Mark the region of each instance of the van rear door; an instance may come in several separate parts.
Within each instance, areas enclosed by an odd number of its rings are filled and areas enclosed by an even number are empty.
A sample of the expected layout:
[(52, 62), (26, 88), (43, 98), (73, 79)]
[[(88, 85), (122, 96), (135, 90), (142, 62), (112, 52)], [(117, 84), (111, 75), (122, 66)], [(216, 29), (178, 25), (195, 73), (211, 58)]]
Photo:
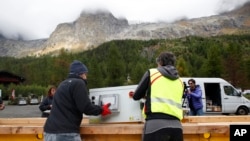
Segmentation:
[(204, 83), (205, 90), (204, 93), (205, 91), (206, 102), (204, 107), (205, 107), (206, 114), (207, 113), (220, 113), (222, 111), (221, 108), (222, 104), (221, 99), (221, 92), (220, 83), (210, 82), (208, 83)]

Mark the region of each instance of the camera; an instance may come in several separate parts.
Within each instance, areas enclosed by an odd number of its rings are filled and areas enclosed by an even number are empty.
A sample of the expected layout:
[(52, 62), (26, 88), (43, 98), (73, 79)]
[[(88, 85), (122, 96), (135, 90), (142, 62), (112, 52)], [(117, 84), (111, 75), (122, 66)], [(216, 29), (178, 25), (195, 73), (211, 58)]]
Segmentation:
[(183, 82), (184, 87), (184, 91), (183, 89), (184, 93), (188, 90), (190, 86), (187, 86), (186, 82)]

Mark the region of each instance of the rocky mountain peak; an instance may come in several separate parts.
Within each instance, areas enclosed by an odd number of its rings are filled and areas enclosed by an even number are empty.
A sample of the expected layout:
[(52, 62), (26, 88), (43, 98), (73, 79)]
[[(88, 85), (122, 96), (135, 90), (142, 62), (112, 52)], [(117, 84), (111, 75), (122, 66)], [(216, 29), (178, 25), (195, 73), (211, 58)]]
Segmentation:
[(50, 53), (55, 53), (62, 49), (73, 52), (79, 52), (77, 51), (87, 50), (93, 47), (95, 47), (104, 42), (112, 40), (109, 37), (115, 34), (119, 33), (129, 26), (128, 21), (125, 19), (118, 19), (113, 16), (110, 12), (104, 11), (99, 11), (94, 13), (88, 12), (82, 12), (77, 20), (72, 23), (65, 23), (59, 24), (55, 30), (51, 35), (47, 42), (44, 46), (43, 50), (36, 51), (34, 55), (40, 55)]
[(91, 22), (93, 23), (100, 22), (112, 24), (116, 24), (117, 23), (123, 25), (127, 25), (128, 27), (128, 21), (125, 19), (117, 19), (117, 18), (113, 16), (113, 14), (108, 11), (100, 10), (99, 11), (93, 12), (84, 11), (81, 13), (79, 19), (78, 17), (78, 21), (80, 20), (84, 22)]
[(94, 36), (93, 35), (104, 40), (104, 41), (108, 39), (105, 39), (111, 35), (116, 34), (120, 32), (126, 28), (129, 27), (128, 21), (125, 19), (118, 19), (113, 16), (110, 12), (106, 11), (98, 11), (94, 13), (82, 12), (80, 16), (74, 23), (76, 29), (81, 32), (81, 30), (83, 34), (80, 35), (81, 40), (82, 39), (88, 37), (92, 38)]

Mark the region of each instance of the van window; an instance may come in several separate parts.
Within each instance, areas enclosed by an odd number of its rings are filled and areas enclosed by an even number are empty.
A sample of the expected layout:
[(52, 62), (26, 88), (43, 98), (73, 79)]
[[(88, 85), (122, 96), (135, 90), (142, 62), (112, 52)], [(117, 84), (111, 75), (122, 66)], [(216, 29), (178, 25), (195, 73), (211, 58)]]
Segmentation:
[(233, 96), (238, 96), (238, 93), (233, 87), (229, 86), (224, 86), (224, 91), (226, 95)]

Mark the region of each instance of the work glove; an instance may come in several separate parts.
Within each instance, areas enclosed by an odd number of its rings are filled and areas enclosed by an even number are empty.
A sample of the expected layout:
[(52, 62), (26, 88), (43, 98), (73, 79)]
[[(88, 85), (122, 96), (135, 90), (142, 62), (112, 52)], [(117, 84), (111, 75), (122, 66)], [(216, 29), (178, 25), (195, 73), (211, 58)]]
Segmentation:
[(104, 116), (111, 114), (111, 112), (109, 108), (111, 104), (112, 103), (108, 103), (102, 106), (102, 111), (101, 115)]
[(134, 94), (134, 92), (132, 91), (129, 92), (129, 97), (132, 98), (133, 98)]

